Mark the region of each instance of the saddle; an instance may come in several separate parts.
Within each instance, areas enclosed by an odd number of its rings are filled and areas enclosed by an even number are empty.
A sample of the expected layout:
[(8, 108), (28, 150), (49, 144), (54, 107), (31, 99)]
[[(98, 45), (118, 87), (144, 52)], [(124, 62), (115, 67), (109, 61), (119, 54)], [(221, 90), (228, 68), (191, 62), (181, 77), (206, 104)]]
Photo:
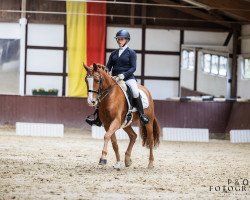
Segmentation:
[[(120, 87), (122, 90), (124, 94), (127, 101), (128, 107), (128, 111), (126, 115), (125, 120), (121, 127), (122, 128), (124, 128), (131, 124), (133, 119), (133, 113), (137, 111), (137, 107), (136, 109), (135, 104), (131, 88), (124, 82), (126, 81), (121, 80), (117, 82)], [(139, 91), (143, 106), (144, 109), (148, 107), (149, 106), (149, 102), (147, 97), (144, 91), (143, 91), (139, 89)]]

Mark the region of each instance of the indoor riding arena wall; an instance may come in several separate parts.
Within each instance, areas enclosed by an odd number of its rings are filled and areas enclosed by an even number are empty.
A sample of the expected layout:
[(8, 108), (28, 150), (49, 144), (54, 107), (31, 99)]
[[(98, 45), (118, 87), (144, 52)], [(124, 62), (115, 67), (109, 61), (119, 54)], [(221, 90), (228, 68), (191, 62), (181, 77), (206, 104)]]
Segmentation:
[[(189, 101), (185, 102), (172, 100), (155, 100), (155, 112), (161, 127), (196, 128), (208, 128), (210, 133), (214, 133), (221, 136), (233, 129), (250, 129), (250, 102), (236, 102), (230, 101), (226, 102), (206, 101)], [(15, 125), (16, 122), (26, 122), (49, 123), (57, 123), (64, 124), (65, 127), (72, 128), (85, 128), (89, 127), (85, 121), (86, 116), (93, 113), (93, 108), (89, 107), (85, 98), (54, 97), (28, 96), (2, 95), (0, 97), (0, 125)]]

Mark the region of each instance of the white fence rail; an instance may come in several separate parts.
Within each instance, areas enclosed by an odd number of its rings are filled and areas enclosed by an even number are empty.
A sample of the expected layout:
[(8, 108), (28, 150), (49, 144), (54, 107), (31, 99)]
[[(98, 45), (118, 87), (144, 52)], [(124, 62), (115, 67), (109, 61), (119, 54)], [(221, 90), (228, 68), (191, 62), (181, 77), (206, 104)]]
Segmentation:
[(64, 125), (62, 124), (57, 124), (39, 123), (30, 123), (20, 122), (16, 122), (16, 135), (31, 136), (36, 136), (55, 137), (63, 137), (64, 131)]
[(209, 142), (209, 133), (208, 129), (204, 129), (186, 128), (163, 128), (163, 140), (170, 141), (178, 141), (197, 142)]
[(250, 143), (250, 130), (231, 130), (230, 133), (230, 139), (231, 143)]

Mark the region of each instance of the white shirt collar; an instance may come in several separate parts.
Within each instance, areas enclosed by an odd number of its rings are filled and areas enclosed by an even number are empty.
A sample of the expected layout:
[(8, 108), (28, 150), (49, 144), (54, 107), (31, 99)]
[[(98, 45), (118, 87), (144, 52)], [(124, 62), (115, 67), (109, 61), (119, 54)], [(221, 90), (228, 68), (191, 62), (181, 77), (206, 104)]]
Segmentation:
[(119, 51), (123, 51), (128, 47), (127, 43), (124, 47), (120, 47), (119, 50)]
[(119, 48), (119, 57), (121, 55), (128, 46), (127, 44), (124, 46)]

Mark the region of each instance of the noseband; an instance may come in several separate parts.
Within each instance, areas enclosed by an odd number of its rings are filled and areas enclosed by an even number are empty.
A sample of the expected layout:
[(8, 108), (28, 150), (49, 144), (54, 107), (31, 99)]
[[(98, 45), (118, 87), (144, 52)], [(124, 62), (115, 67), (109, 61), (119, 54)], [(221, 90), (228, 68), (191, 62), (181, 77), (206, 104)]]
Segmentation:
[(99, 85), (98, 91), (94, 90), (88, 90), (88, 92), (92, 92), (97, 94), (97, 99), (99, 104), (106, 96), (108, 96), (111, 91), (112, 90), (114, 85), (117, 85), (117, 83), (115, 83), (108, 87), (107, 89), (103, 90), (103, 78), (99, 71), (98, 72), (100, 78), (99, 80), (95, 80), (95, 79), (94, 77), (94, 81), (96, 81)]

